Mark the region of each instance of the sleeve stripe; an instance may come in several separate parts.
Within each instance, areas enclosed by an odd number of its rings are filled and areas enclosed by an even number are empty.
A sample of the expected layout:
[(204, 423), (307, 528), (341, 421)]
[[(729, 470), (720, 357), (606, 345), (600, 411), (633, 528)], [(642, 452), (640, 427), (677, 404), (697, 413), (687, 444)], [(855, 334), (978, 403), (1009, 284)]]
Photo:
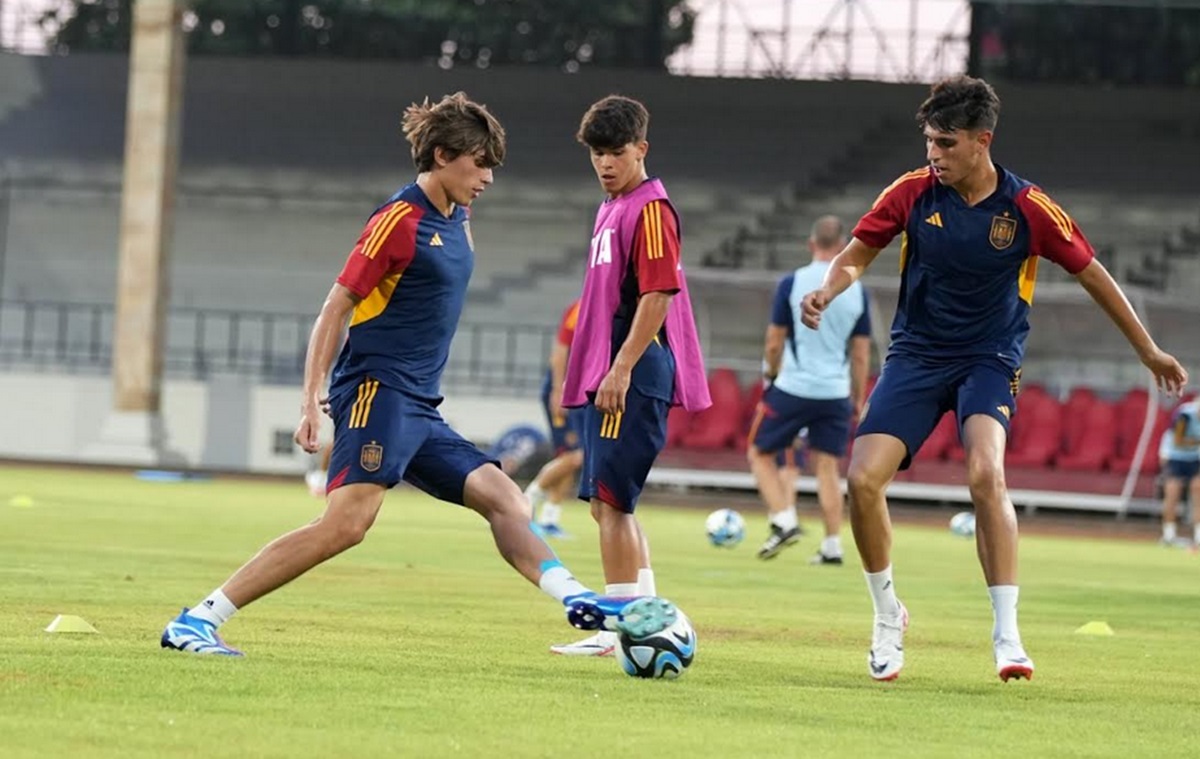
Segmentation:
[(875, 210), (887, 196), (903, 184), (914, 179), (923, 179), (928, 177), (931, 171), (927, 166), (923, 168), (911, 171), (901, 176), (881, 192), (872, 205), (870, 210)]
[(1072, 222), (1065, 212), (1047, 196), (1032, 189), (1028, 195), (1029, 200), (1039, 207), (1048, 215), (1067, 241), (1072, 240)]
[(643, 229), (645, 240), (647, 258), (651, 260), (661, 258), (663, 254), (662, 249), (661, 204), (657, 201), (653, 201), (645, 206), (642, 213)]
[(363, 254), (373, 260), (386, 240), (400, 220), (412, 212), (412, 207), (406, 205), (403, 209), (389, 215), (386, 221), (382, 220), (363, 250)]
[(654, 204), (654, 258), (662, 258), (662, 243), (665, 243), (662, 239), (662, 203), (655, 201)]
[(390, 209), (379, 215), (370, 235), (364, 244), (362, 250), (363, 255), (369, 258), (374, 258), (382, 244), (394, 226), (393, 220), (397, 219), (411, 211), (411, 205), (401, 201), (393, 205)]

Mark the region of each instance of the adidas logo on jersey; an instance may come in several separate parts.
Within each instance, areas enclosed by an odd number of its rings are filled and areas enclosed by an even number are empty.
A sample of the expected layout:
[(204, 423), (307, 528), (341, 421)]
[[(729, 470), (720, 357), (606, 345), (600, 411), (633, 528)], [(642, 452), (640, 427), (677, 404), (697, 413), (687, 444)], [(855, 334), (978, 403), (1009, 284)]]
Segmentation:
[(440, 239), (440, 234), (435, 232), (430, 241), (430, 246), (443, 246), (443, 242), (441, 238)]
[(944, 228), (940, 212), (934, 212), (932, 215), (925, 219), (925, 222), (939, 228)]

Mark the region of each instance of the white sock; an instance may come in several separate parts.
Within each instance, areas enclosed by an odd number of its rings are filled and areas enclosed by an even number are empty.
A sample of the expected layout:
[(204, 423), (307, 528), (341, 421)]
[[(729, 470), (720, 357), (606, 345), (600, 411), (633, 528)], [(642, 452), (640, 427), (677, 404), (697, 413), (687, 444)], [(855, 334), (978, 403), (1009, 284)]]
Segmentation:
[(796, 511), (794, 506), (790, 506), (779, 512), (771, 513), (769, 520), (771, 524), (776, 526), (785, 531), (797, 528), (798, 522)]
[(539, 523), (543, 525), (557, 525), (561, 516), (562, 508), (560, 505), (547, 501), (542, 504), (539, 520)]
[(217, 589), (187, 613), (191, 616), (196, 617), (207, 621), (218, 627), (225, 623), (239, 610), (226, 596), (221, 589)]
[(1163, 522), (1163, 539), (1167, 541), (1171, 541), (1175, 540), (1177, 533), (1177, 527), (1176, 522)]
[(638, 584), (636, 583), (622, 583), (606, 584), (605, 595), (612, 597), (632, 597), (638, 595)]
[(539, 589), (561, 602), (566, 598), (589, 592), (587, 588), (577, 581), (566, 568), (557, 563), (544, 571), (538, 581)]
[(646, 567), (638, 570), (637, 587), (636, 594), (640, 596), (657, 596), (654, 574), (652, 568)]
[(988, 591), (991, 598), (994, 614), (993, 642), (1004, 640), (1019, 642), (1020, 638), (1017, 623), (1017, 607), (1019, 592), (1019, 587), (1014, 585), (989, 586)]
[(882, 571), (876, 573), (864, 572), (865, 577), (872, 597), (876, 616), (895, 616), (899, 614), (900, 606), (896, 595), (892, 578), (892, 566), (890, 565)]
[(831, 558), (840, 557), (844, 554), (839, 536), (835, 535), (825, 537), (822, 541), (820, 551), (822, 555)]
[(539, 486), (535, 480), (529, 484), (524, 493), (534, 510), (538, 509), (546, 499), (546, 495), (543, 489)]

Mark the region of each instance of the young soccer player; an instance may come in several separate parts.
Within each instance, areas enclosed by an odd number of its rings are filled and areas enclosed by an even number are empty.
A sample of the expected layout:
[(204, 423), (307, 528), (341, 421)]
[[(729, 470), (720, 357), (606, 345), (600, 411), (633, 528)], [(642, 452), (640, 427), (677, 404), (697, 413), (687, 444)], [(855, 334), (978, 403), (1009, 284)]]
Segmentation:
[(884, 246), (901, 234), (901, 293), (892, 327), (890, 352), (856, 434), (849, 472), (851, 524), (876, 612), (868, 671), (875, 680), (896, 679), (904, 663), (903, 637), (909, 615), (896, 594), (891, 565), (891, 527), (884, 491), (898, 470), (906, 467), (945, 411), (955, 410), (965, 451), (968, 484), (977, 515), (977, 550), (994, 612), (993, 642), (996, 671), (1001, 679), (1030, 678), (1035, 670), (1018, 633), (1017, 521), (1005, 487), (1004, 454), (1010, 417), (1014, 412), (1039, 258), (1049, 259), (1071, 273), (1120, 330), (1163, 390), (1175, 393), (1187, 382), (1187, 371), (1154, 342), (1074, 221), (1043, 190), (993, 162), (990, 152), (1001, 103), (989, 83), (959, 75), (937, 83), (916, 114), (925, 137), (928, 165), (904, 175), (883, 191), (853, 231), (853, 239), (833, 261), (821, 287), (803, 298), (803, 322), (814, 330), (832, 301), (858, 279)]
[[(607, 197), (598, 210), (589, 252), (575, 337), (569, 358), (562, 401), (565, 406), (584, 408), (584, 461), (579, 496), (590, 502), (592, 514), (599, 527), (601, 555), (609, 597), (656, 595), (646, 538), (634, 514), (648, 471), (665, 442), (667, 414), (673, 404), (695, 411), (712, 405), (680, 255), (679, 219), (660, 180), (648, 176), (645, 165), (649, 113), (641, 102), (614, 94), (593, 104), (584, 115), (576, 138), (589, 149), (593, 168)], [(617, 636), (603, 631), (580, 642), (551, 648), (557, 653), (573, 655), (611, 655)]]
[[(203, 654), (241, 655), (218, 636), (217, 629), (239, 609), (362, 541), (375, 519), (387, 490), (403, 479), (442, 500), (469, 507), (488, 521), (499, 552), (520, 574), (567, 607), (568, 619), (580, 629), (626, 630), (640, 635), (661, 630), (674, 620), (674, 608), (656, 599), (614, 600), (597, 596), (578, 583), (531, 527), (528, 506), (519, 488), (484, 454), (449, 427), (435, 408), (440, 402), (440, 379), (460, 316), (474, 260), (467, 208), (490, 184), (505, 155), (505, 130), (487, 109), (457, 92), (434, 104), (414, 104), (405, 112), (403, 127), (419, 177), (374, 211), (325, 301), (311, 334), (296, 441), (309, 453), (317, 450), (321, 413), (331, 414), (335, 428), (326, 510), (320, 518), (271, 542), (214, 592), (167, 624), (161, 639), (162, 647)], [(340, 349), (328, 394), (322, 387)]]

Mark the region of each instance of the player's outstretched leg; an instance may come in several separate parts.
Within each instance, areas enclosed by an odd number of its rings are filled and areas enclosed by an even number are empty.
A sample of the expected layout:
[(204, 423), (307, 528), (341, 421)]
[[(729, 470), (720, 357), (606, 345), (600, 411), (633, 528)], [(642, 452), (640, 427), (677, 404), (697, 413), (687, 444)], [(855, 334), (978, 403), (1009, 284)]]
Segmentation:
[(240, 651), (226, 645), (217, 634), (217, 630), (241, 608), (298, 577), (324, 561), (361, 542), (372, 524), (383, 499), (384, 487), (368, 483), (357, 483), (334, 490), (329, 497), (326, 509), (320, 518), (269, 543), (222, 585), (194, 607), (186, 609), (166, 626), (161, 638), (161, 647), (199, 654), (241, 655)]

